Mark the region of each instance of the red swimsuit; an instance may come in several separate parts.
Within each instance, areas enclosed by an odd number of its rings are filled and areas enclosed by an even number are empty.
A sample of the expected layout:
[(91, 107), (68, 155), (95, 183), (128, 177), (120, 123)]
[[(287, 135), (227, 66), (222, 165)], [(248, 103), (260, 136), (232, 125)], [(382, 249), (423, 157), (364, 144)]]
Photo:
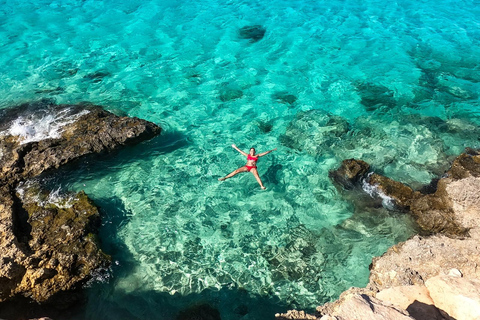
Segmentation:
[[(247, 159), (248, 161), (253, 160), (254, 162), (255, 165), (257, 161), (258, 160), (258, 156), (255, 157), (250, 155), (249, 153), (247, 156)], [(255, 169), (258, 168), (254, 165), (252, 166), (250, 166), (246, 165), (247, 171), (250, 172), (254, 167)]]

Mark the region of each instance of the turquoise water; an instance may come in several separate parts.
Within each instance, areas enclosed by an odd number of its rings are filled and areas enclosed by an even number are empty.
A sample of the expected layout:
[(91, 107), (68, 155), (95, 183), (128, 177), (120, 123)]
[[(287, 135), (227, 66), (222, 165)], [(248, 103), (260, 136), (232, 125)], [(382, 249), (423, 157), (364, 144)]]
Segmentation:
[[(372, 257), (382, 254), (390, 245), (408, 238), (414, 231), (408, 217), (363, 204), (372, 200), (359, 194), (353, 203), (337, 190), (328, 177), (328, 171), (336, 168), (343, 159), (355, 157), (370, 162), (376, 170), (416, 188), (445, 171), (451, 159), (466, 147), (479, 147), (480, 37), (480, 7), (478, 1), (286, 1), (71, 1), (0, 1), (0, 108), (48, 97), (60, 104), (87, 101), (104, 106), (115, 113), (143, 118), (163, 126), (163, 136), (95, 160), (90, 158), (45, 179), (48, 184), (60, 184), (64, 192), (84, 190), (102, 207), (103, 225), (100, 231), (105, 250), (114, 257), (110, 277), (92, 282), (87, 290), (88, 304), (74, 317), (89, 319), (173, 319), (181, 308), (205, 302), (220, 310), (223, 319), (267, 319), (292, 307), (312, 310), (315, 306), (334, 299), (349, 286), (366, 286)], [(254, 147), (260, 152), (275, 148), (279, 149), (259, 160), (259, 172), (268, 190), (262, 191), (251, 174), (243, 174), (221, 183), (216, 179), (245, 164), (245, 159), (229, 146), (234, 143), (244, 150)], [(244, 26), (262, 25), (266, 33), (257, 41), (244, 40), (238, 31)]]

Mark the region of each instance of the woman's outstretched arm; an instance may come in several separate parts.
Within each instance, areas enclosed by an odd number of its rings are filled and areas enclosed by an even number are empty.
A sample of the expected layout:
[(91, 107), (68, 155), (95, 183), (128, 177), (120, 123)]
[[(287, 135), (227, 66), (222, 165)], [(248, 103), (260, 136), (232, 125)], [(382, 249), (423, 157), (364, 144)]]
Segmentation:
[(258, 157), (261, 157), (274, 151), (278, 149), (276, 148), (271, 150), (258, 154)]
[(242, 154), (242, 155), (247, 156), (248, 156), (248, 154), (241, 150), (234, 144), (232, 144), (232, 147)]

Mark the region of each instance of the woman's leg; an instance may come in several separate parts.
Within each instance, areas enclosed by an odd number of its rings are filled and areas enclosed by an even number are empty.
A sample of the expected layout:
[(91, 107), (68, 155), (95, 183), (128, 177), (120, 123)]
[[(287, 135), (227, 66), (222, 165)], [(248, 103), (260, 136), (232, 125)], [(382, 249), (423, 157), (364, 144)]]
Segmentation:
[(258, 172), (256, 168), (252, 168), (251, 173), (252, 171), (252, 173), (256, 179), (257, 181), (260, 185), (262, 189), (266, 189), (263, 184), (259, 176)]
[(248, 171), (249, 170), (245, 167), (247, 166), (242, 166), (244, 167), (241, 167), (232, 172), (226, 176), (222, 178), (217, 179), (220, 181), (223, 181), (234, 176), (239, 173)]

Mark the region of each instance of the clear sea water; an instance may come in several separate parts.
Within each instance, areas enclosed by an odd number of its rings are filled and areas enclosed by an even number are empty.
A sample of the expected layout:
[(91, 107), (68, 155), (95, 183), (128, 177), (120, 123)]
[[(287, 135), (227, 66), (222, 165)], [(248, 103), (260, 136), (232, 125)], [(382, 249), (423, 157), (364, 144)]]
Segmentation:
[[(411, 236), (414, 230), (408, 216), (367, 204), (374, 200), (356, 193), (339, 192), (327, 176), (344, 159), (355, 157), (370, 162), (375, 170), (417, 188), (444, 172), (452, 158), (468, 147), (480, 148), (480, 1), (275, 0), (269, 1), (239, 0), (141, 0), (84, 0), (80, 1), (0, 0), (0, 108), (46, 98), (63, 105), (85, 101), (101, 105), (118, 114), (139, 117), (159, 124), (164, 130), (159, 138), (94, 159), (90, 158), (60, 171), (44, 181), (66, 192), (84, 190), (102, 209), (103, 224), (100, 231), (104, 249), (114, 258), (109, 277), (88, 284), (86, 305), (57, 318), (76, 319), (174, 319), (181, 309), (204, 302), (219, 310), (223, 319), (273, 319), (273, 314), (295, 308), (311, 311), (318, 305), (336, 299), (345, 288), (367, 285), (371, 258), (382, 254), (388, 247)], [(279, 149), (259, 160), (259, 172), (268, 190), (262, 192), (250, 172), (220, 183), (216, 179), (245, 164), (245, 158), (230, 147), (233, 142), (246, 151), (253, 146), (260, 152), (275, 148)], [(263, 25), (265, 36), (256, 42), (241, 38), (239, 31), (244, 26)], [(47, 116), (33, 122), (45, 128)]]

